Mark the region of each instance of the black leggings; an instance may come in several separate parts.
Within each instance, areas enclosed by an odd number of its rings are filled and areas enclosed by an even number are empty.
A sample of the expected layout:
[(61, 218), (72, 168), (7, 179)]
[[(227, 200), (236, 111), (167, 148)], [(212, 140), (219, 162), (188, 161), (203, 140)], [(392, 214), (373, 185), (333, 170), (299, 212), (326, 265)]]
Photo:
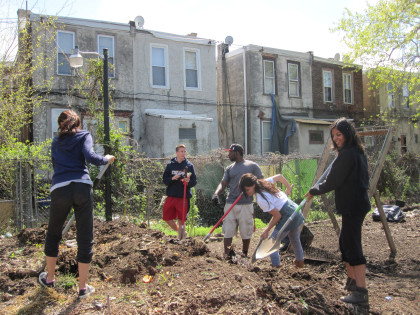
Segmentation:
[(354, 216), (342, 215), (342, 226), (339, 241), (340, 250), (342, 255), (342, 260), (349, 263), (352, 266), (354, 266), (366, 264), (366, 260), (363, 254), (362, 245), (362, 227), (365, 216), (366, 215)]
[(62, 231), (64, 223), (72, 207), (73, 207), (76, 221), (77, 241), (78, 246), (77, 261), (83, 263), (90, 263), (93, 255), (93, 196), (91, 186), (87, 184), (72, 182), (69, 185), (55, 189), (51, 194), (50, 216), (44, 251), (46, 256), (51, 257), (58, 257), (59, 245), (62, 238)]

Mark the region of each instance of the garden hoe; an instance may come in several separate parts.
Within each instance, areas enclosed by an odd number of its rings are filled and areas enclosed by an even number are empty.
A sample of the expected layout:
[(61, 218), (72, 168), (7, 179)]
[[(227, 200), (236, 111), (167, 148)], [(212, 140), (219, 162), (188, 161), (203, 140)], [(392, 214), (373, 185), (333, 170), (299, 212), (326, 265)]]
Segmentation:
[[(280, 238), (283, 232), (294, 218), (300, 211), (306, 203), (307, 199), (308, 198), (304, 198), (297, 208), (281, 228), (276, 239), (268, 238), (264, 240), (261, 238), (253, 254), (251, 262), (254, 263), (258, 259), (264, 258), (279, 250), (281, 246), (281, 240)], [(315, 184), (319, 184), (326, 176), (329, 172), (335, 160), (334, 160), (325, 171), (318, 180)]]
[[(98, 185), (101, 179), (108, 168), (110, 164), (106, 164), (98, 174), (94, 181), (93, 185), (93, 189), (95, 189)], [(62, 232), (62, 237), (64, 238), (74, 221), (75, 219), (75, 217), (74, 212), (73, 214), (66, 225)], [(38, 272), (38, 276), (41, 272), (43, 272), (46, 266), (46, 260), (44, 260), (43, 264), (39, 270)]]
[[(179, 240), (180, 240), (184, 239), (185, 235), (185, 223), (186, 205), (186, 193), (188, 182), (185, 181), (185, 178), (183, 181), (184, 188), (183, 193), (183, 206), (181, 220), (181, 226), (179, 227), (180, 231), (179, 236)], [(186, 179), (188, 177), (187, 168), (184, 171), (184, 175)]]
[(214, 226), (211, 230), (205, 237), (203, 240), (205, 243), (210, 236), (213, 232), (219, 225), (228, 214), (238, 202), (241, 198), (242, 197), (242, 193), (241, 193), (231, 206), (226, 212), (219, 220)]

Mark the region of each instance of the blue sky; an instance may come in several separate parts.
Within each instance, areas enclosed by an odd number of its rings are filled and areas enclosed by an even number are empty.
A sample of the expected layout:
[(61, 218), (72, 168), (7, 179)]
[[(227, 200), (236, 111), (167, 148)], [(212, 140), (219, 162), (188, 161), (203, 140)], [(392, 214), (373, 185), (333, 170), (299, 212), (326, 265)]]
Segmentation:
[[(145, 20), (144, 28), (152, 30), (184, 35), (194, 32), (200, 37), (223, 41), (228, 34), (234, 38), (233, 48), (250, 44), (302, 52), (313, 51), (316, 56), (328, 58), (334, 56), (337, 52), (341, 54), (345, 51), (345, 47), (340, 43), (341, 34), (329, 32), (343, 15), (344, 9), (348, 8), (353, 12), (361, 12), (367, 7), (367, 3), (374, 4), (377, 0), (278, 0), (261, 0), (257, 1), (241, 0), (208, 0), (204, 1), (194, 0), (85, 0), (28, 0), (28, 8), (35, 13), (40, 13), (116, 22), (127, 23), (140, 14)], [(0, 4), (10, 3), (10, 13), (16, 17), (15, 12), (17, 7), (25, 8), (27, 1), (19, 0), (0, 0)]]

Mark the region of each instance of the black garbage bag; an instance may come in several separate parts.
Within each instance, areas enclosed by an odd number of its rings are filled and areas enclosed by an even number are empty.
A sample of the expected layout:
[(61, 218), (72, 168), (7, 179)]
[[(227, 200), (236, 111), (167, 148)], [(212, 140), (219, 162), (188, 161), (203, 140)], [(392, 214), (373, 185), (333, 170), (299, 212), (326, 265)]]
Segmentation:
[[(303, 250), (304, 249), (309, 248), (314, 238), (314, 236), (312, 232), (310, 231), (308, 227), (304, 225), (300, 235), (300, 238)], [(287, 235), (285, 239), (283, 239), (281, 248), (279, 249), (281, 253), (282, 252), (286, 251), (290, 244), (290, 241)]]
[[(405, 215), (399, 206), (395, 205), (384, 205), (383, 208), (386, 218), (388, 222), (401, 222), (401, 221), (405, 220)], [(380, 221), (380, 216), (378, 208), (375, 208), (374, 212), (372, 214), (372, 219), (375, 221)]]

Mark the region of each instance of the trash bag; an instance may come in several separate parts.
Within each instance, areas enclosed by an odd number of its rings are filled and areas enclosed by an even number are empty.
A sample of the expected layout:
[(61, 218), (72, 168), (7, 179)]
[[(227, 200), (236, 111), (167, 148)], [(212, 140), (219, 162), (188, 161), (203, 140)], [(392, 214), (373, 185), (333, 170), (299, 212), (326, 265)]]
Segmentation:
[[(405, 215), (399, 206), (395, 205), (384, 205), (383, 208), (386, 218), (388, 222), (400, 222), (404, 220), (405, 219)], [(372, 219), (375, 221), (380, 221), (380, 216), (378, 208), (375, 208), (374, 212), (372, 214)]]
[[(301, 244), (303, 249), (309, 248), (312, 243), (314, 236), (313, 234), (306, 225), (304, 225), (301, 232), (300, 236)], [(283, 252), (287, 250), (290, 244), (290, 241), (287, 235), (283, 240), (282, 243), (282, 245), (279, 250), (281, 251), (279, 252)]]

